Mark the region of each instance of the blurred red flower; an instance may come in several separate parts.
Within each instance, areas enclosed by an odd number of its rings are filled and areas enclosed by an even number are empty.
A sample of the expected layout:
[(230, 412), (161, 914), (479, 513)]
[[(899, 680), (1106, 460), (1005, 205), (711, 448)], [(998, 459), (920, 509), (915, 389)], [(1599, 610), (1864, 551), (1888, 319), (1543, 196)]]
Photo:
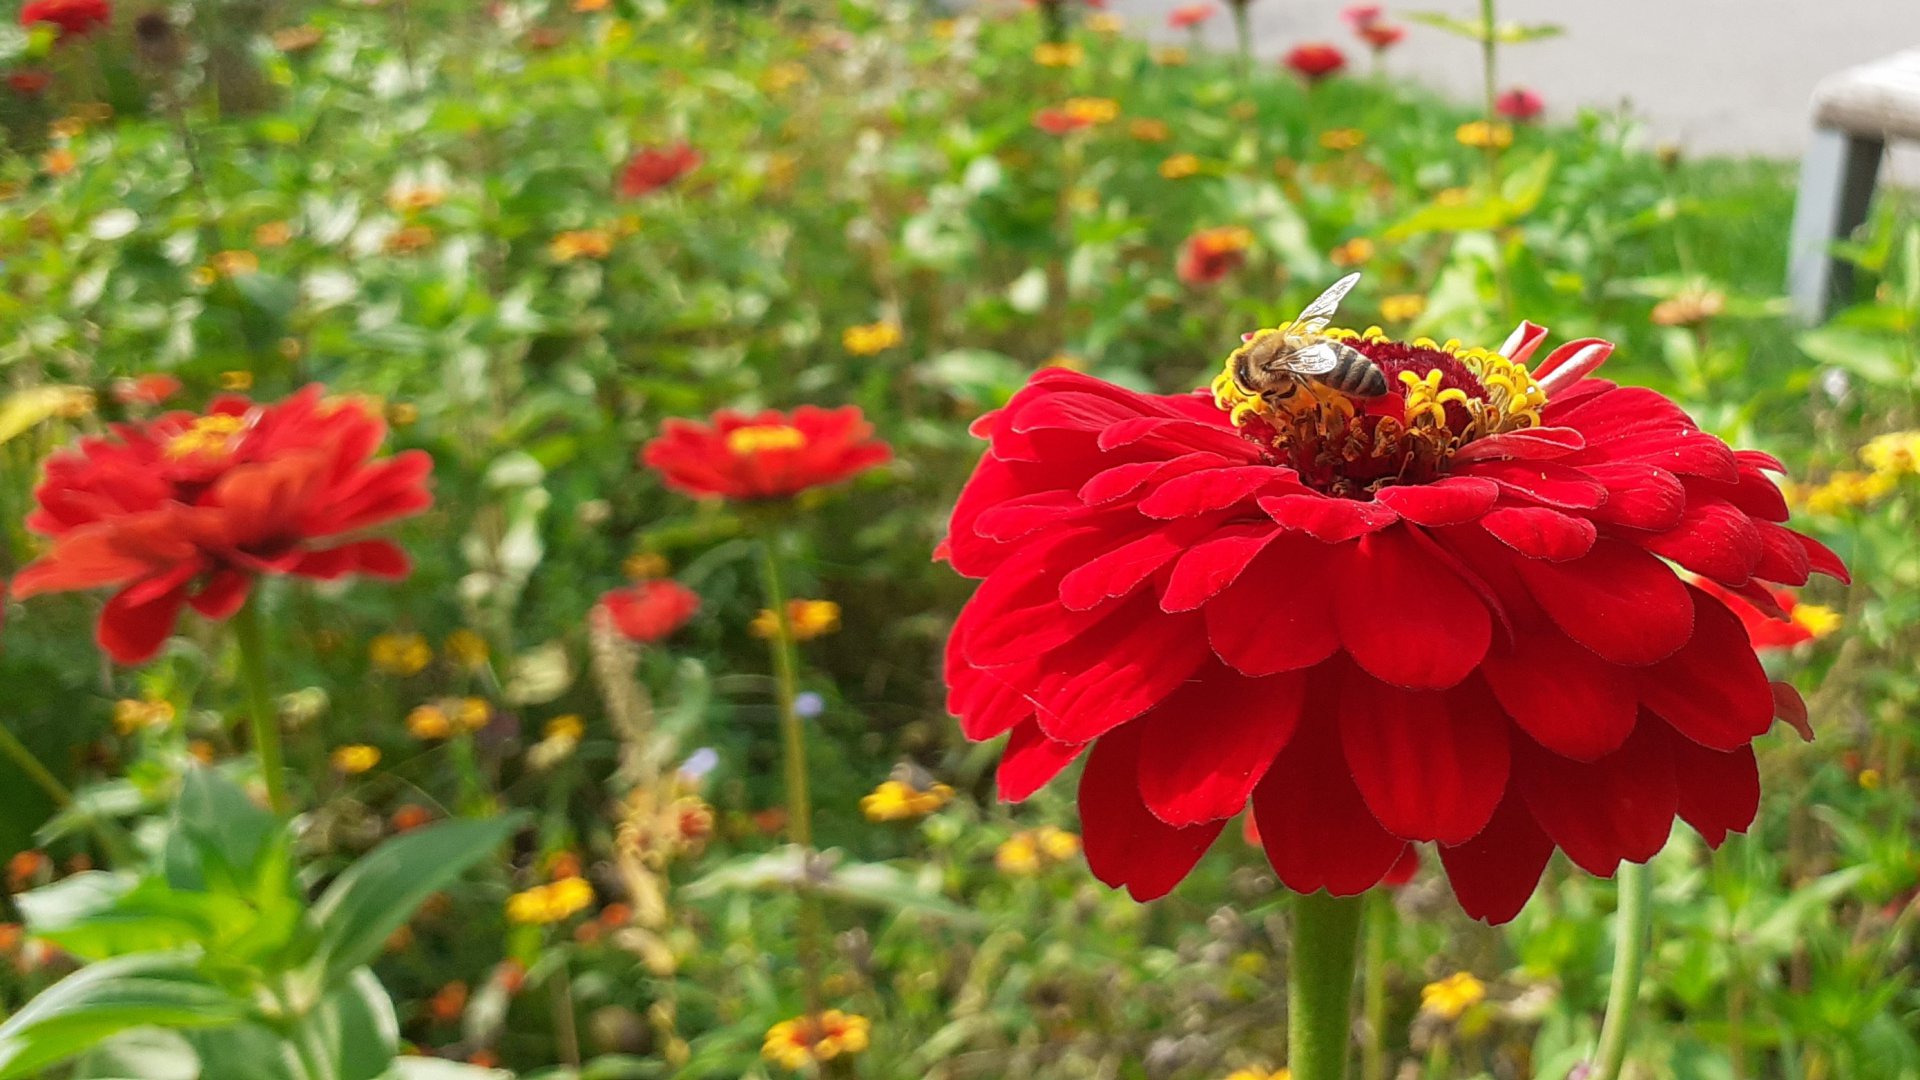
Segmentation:
[(676, 632), (698, 611), (701, 602), (698, 594), (680, 583), (666, 579), (653, 579), (603, 593), (597, 605), (601, 617), (628, 640), (640, 643), (656, 642)]
[(1062, 136), (1093, 126), (1095, 120), (1083, 112), (1072, 111), (1062, 107), (1048, 107), (1036, 111), (1033, 116), (1033, 123), (1036, 128), (1051, 135)]
[(1211, 3), (1199, 3), (1176, 8), (1171, 11), (1168, 18), (1169, 26), (1175, 29), (1190, 29), (1197, 28), (1211, 19), (1217, 12), (1217, 7)]
[(421, 450), (373, 460), (386, 428), (377, 413), (349, 399), (325, 399), (316, 385), (277, 403), (261, 405), (239, 396), (219, 398), (205, 415), (174, 411), (148, 423), (115, 425), (112, 437), (89, 438), (49, 459), (27, 527), (51, 540), (51, 550), (15, 577), (11, 591), (19, 600), (46, 592), (115, 588), (97, 623), (97, 642), (116, 662), (140, 663), (157, 652), (187, 604), (209, 619), (224, 620), (242, 607), (258, 574), (285, 574), (328, 580), (356, 573), (397, 580), (411, 569), (405, 552), (387, 540), (346, 538), (430, 506), (426, 483), (432, 460)]
[(1390, 48), (1404, 40), (1408, 32), (1406, 27), (1398, 24), (1375, 21), (1357, 27), (1356, 31), (1359, 37), (1377, 52)]
[(7, 85), (13, 92), (25, 96), (36, 96), (44, 92), (51, 84), (51, 73), (38, 69), (20, 69), (9, 73), (7, 77)]
[(982, 583), (955, 623), (947, 651), (948, 706), (971, 739), (1009, 738), (997, 776), (1003, 799), (1024, 799), (1085, 753), (1079, 796), (1086, 855), (1096, 876), (1144, 901), (1172, 890), (1232, 818), (1250, 806), (1272, 865), (1290, 890), (1353, 895), (1382, 882), (1412, 843), (1431, 842), (1467, 914), (1500, 923), (1522, 908), (1556, 846), (1587, 871), (1610, 876), (1622, 860), (1646, 861), (1665, 844), (1676, 815), (1714, 845), (1752, 821), (1760, 790), (1751, 743), (1778, 715), (1804, 724), (1804, 706), (1789, 687), (1770, 685), (1738, 617), (1710, 593), (1688, 586), (1669, 562), (1751, 597), (1768, 581), (1801, 584), (1815, 571), (1847, 579), (1833, 552), (1779, 524), (1789, 516), (1768, 455), (1730, 449), (1658, 393), (1590, 377), (1613, 346), (1591, 338), (1565, 344), (1527, 371), (1545, 331), (1524, 324), (1497, 352), (1334, 331), (1387, 375), (1389, 393), (1361, 402), (1314, 382), (1263, 397), (1238, 384), (1236, 352), (1209, 394), (1154, 396), (1051, 368), (974, 427), (991, 445), (958, 501), (940, 555)]
[(769, 409), (752, 417), (726, 409), (715, 414), (710, 424), (678, 419), (667, 420), (660, 435), (643, 448), (642, 463), (660, 472), (667, 486), (688, 495), (750, 500), (786, 498), (811, 488), (838, 483), (890, 459), (890, 447), (873, 437), (873, 429), (855, 405), (830, 410), (804, 405), (789, 414)]
[(661, 147), (644, 147), (635, 151), (622, 168), (618, 183), (620, 194), (626, 198), (639, 198), (668, 186), (696, 168), (703, 162), (702, 154), (683, 141)]
[(116, 380), (113, 386), (113, 395), (116, 401), (130, 405), (156, 405), (164, 403), (182, 388), (182, 383), (177, 377), (163, 373), (151, 373), (146, 375)]
[(84, 37), (97, 28), (107, 25), (111, 18), (112, 10), (108, 0), (28, 0), (19, 11), (19, 24), (26, 28), (43, 22), (57, 26), (62, 40), (71, 37)]
[(1357, 4), (1346, 7), (1341, 13), (1341, 18), (1357, 30), (1361, 29), (1380, 20), (1384, 14), (1384, 6), (1377, 4)]
[(1315, 83), (1342, 70), (1346, 62), (1344, 54), (1336, 46), (1326, 43), (1309, 43), (1297, 46), (1285, 55), (1284, 63), (1297, 74), (1310, 83)]
[(1213, 285), (1223, 280), (1244, 265), (1246, 253), (1254, 238), (1248, 229), (1238, 226), (1221, 226), (1202, 230), (1191, 235), (1184, 244), (1176, 269), (1179, 280), (1190, 286)]
[(1545, 108), (1544, 100), (1538, 93), (1523, 87), (1515, 87), (1504, 92), (1495, 99), (1495, 109), (1498, 114), (1509, 119), (1522, 122), (1533, 120), (1543, 113)]
[(1692, 583), (1715, 596), (1739, 618), (1756, 650), (1788, 649), (1817, 639), (1839, 622), (1839, 617), (1828, 609), (1814, 605), (1801, 605), (1794, 591), (1784, 588), (1766, 588), (1763, 595), (1748, 589), (1746, 596), (1737, 594), (1708, 579), (1697, 579)]

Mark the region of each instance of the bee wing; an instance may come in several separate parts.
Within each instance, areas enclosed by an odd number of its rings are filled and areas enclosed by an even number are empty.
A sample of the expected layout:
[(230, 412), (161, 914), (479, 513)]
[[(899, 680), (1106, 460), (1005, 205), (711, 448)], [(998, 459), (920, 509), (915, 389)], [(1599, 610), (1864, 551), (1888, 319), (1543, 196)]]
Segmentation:
[(1298, 375), (1317, 376), (1329, 373), (1338, 366), (1340, 358), (1339, 348), (1333, 342), (1321, 341), (1289, 353), (1282, 366), (1287, 372)]
[(1303, 333), (1318, 333), (1329, 324), (1340, 303), (1362, 277), (1357, 271), (1337, 281), (1306, 307), (1292, 323), (1290, 330)]

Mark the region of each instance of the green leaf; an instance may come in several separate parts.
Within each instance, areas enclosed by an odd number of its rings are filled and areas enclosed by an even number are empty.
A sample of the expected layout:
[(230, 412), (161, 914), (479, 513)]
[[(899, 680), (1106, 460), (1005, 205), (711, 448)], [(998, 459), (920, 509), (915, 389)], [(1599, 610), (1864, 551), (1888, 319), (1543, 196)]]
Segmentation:
[(398, 1023), (390, 996), (370, 969), (363, 967), (351, 971), (345, 982), (304, 1017), (291, 1036), (307, 1049), (309, 1057), (329, 1062), (331, 1080), (377, 1080), (389, 1071), (399, 1047)]
[(251, 907), (240, 899), (216, 894), (174, 891), (159, 879), (146, 879), (129, 888), (129, 880), (98, 872), (77, 875), (19, 898), (23, 912), (35, 934), (84, 959), (95, 960), (136, 953), (175, 949), (190, 945), (209, 947), (223, 936), (251, 925), (256, 917)]
[(441, 1059), (411, 1056), (397, 1059), (384, 1080), (506, 1080), (513, 1075), (503, 1070), (485, 1068)]
[(1493, 24), (1490, 31), (1487, 21), (1479, 18), (1464, 19), (1437, 12), (1415, 12), (1408, 15), (1409, 19), (1476, 42), (1492, 41), (1502, 44), (1521, 44), (1555, 37), (1564, 33), (1564, 28), (1554, 24), (1522, 24), (1510, 21)]
[(388, 840), (346, 869), (329, 887), (313, 909), (321, 928), (321, 941), (316, 961), (331, 979), (370, 962), (381, 950), (387, 938), (410, 918), (420, 904), (498, 847), (522, 823), (523, 815), (513, 814), (486, 820), (455, 820), (434, 825)]
[(137, 1028), (105, 1040), (75, 1066), (74, 1080), (200, 1080), (204, 1072), (203, 1063), (190, 1041), (178, 1032), (155, 1028)]
[(136, 1027), (201, 1028), (237, 1023), (245, 1013), (247, 1003), (204, 981), (196, 971), (197, 951), (150, 953), (107, 960), (81, 969), (31, 1000), (0, 1027), (0, 1079), (40, 1076), (46, 1067), (89, 1050), (108, 1037)]
[(285, 825), (277, 816), (255, 804), (235, 782), (219, 771), (197, 766), (186, 773), (176, 807), (165, 856), (167, 880), (177, 889), (218, 889), (238, 893), (253, 894), (265, 868), (286, 866), (284, 860), (267, 858), (270, 847), (288, 843)]

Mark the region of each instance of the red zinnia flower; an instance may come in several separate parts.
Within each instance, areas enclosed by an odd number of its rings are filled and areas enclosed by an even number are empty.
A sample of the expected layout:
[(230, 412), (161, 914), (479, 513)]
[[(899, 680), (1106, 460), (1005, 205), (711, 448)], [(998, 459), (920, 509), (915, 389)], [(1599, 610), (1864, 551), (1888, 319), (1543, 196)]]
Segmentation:
[(838, 483), (891, 458), (888, 445), (872, 437), (873, 429), (855, 405), (829, 410), (804, 405), (790, 414), (769, 410), (751, 417), (725, 409), (715, 414), (711, 425), (677, 419), (666, 421), (661, 434), (644, 448), (642, 462), (660, 472), (668, 486), (685, 494), (747, 500), (781, 499), (814, 487)]
[(1099, 878), (1147, 900), (1173, 889), (1232, 818), (1250, 806), (1277, 876), (1293, 891), (1354, 895), (1382, 881), (1412, 842), (1433, 842), (1464, 910), (1491, 923), (1510, 919), (1525, 903), (1556, 846), (1587, 871), (1609, 876), (1622, 860), (1646, 861), (1665, 844), (1676, 814), (1714, 845), (1751, 822), (1759, 795), (1752, 741), (1779, 715), (1804, 724), (1804, 707), (1790, 688), (1771, 686), (1737, 617), (1709, 593), (1689, 586), (1670, 562), (1750, 597), (1768, 580), (1799, 585), (1815, 570), (1846, 580), (1833, 552), (1779, 524), (1789, 516), (1766, 454), (1731, 450), (1658, 393), (1589, 377), (1613, 347), (1591, 338), (1562, 345), (1531, 373), (1525, 366), (1545, 332), (1526, 324), (1497, 352), (1334, 331), (1383, 371), (1389, 392), (1360, 401), (1313, 382), (1260, 397), (1237, 382), (1238, 350), (1208, 395), (1149, 396), (1057, 368), (1039, 373), (1004, 407), (974, 425), (991, 446), (956, 505), (941, 556), (983, 582), (954, 625), (946, 657), (950, 707), (971, 739), (1010, 736), (997, 776), (1003, 799), (1023, 799), (1090, 750), (1078, 793), (1087, 860)]
[(1190, 236), (1184, 245), (1176, 270), (1181, 281), (1191, 286), (1217, 284), (1244, 265), (1247, 250), (1254, 238), (1248, 229), (1238, 226), (1224, 226), (1202, 230)]
[(1342, 19), (1358, 30), (1379, 21), (1384, 16), (1384, 6), (1377, 4), (1356, 4), (1345, 8), (1341, 14)]
[(182, 388), (182, 383), (177, 377), (162, 373), (154, 373), (132, 378), (115, 380), (113, 394), (116, 400), (123, 404), (157, 405), (162, 404)]
[(1532, 90), (1522, 87), (1515, 87), (1499, 95), (1495, 101), (1495, 108), (1499, 115), (1515, 121), (1525, 122), (1536, 118), (1545, 110), (1545, 103), (1541, 96)]
[(654, 579), (604, 593), (597, 604), (598, 612), (621, 634), (629, 640), (640, 643), (656, 642), (676, 632), (699, 610), (700, 602), (698, 594), (677, 582), (665, 579)]
[(699, 166), (703, 160), (702, 154), (683, 141), (663, 147), (646, 147), (635, 151), (624, 166), (619, 179), (620, 194), (626, 198), (639, 198), (670, 185)]
[(1824, 636), (1838, 625), (1840, 617), (1829, 609), (1816, 605), (1801, 604), (1792, 589), (1770, 588), (1761, 591), (1749, 590), (1743, 595), (1736, 594), (1707, 579), (1696, 579), (1693, 584), (1714, 595), (1739, 617), (1755, 650), (1789, 649)]
[(21, 69), (9, 73), (7, 77), (8, 87), (16, 93), (25, 96), (36, 96), (44, 92), (51, 85), (51, 75), (46, 71), (38, 69)]
[(62, 40), (68, 37), (84, 37), (111, 20), (111, 7), (107, 0), (29, 0), (19, 10), (19, 23), (25, 28), (40, 23), (48, 23), (57, 26)]
[(1191, 29), (1199, 27), (1215, 15), (1217, 8), (1212, 3), (1199, 3), (1180, 7), (1173, 10), (1169, 15), (1168, 22), (1173, 29)]
[(1311, 84), (1320, 81), (1344, 68), (1346, 61), (1343, 53), (1336, 46), (1325, 43), (1310, 43), (1297, 46), (1285, 55), (1283, 63)]
[(1356, 33), (1376, 52), (1383, 51), (1397, 44), (1407, 36), (1407, 29), (1402, 25), (1377, 21), (1367, 23), (1358, 27)]
[(28, 527), (51, 539), (51, 551), (17, 575), (11, 589), (20, 600), (40, 593), (110, 587), (119, 589), (106, 604), (97, 627), (98, 644), (119, 663), (142, 663), (159, 649), (187, 603), (208, 619), (226, 619), (244, 604), (256, 575), (272, 573), (331, 580), (356, 572), (398, 580), (410, 570), (405, 552), (387, 540), (343, 538), (428, 507), (432, 501), (424, 485), (432, 460), (420, 450), (373, 461), (385, 429), (377, 414), (352, 401), (324, 399), (314, 385), (277, 404), (259, 405), (239, 396), (218, 398), (205, 416), (175, 411), (148, 423), (115, 425), (111, 438), (91, 438), (49, 460)]

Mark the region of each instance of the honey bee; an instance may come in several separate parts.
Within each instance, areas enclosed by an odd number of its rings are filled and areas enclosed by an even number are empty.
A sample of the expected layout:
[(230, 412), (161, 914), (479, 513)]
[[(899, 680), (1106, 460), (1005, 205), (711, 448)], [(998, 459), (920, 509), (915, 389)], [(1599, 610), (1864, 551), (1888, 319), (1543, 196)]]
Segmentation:
[(1374, 398), (1388, 393), (1389, 385), (1384, 372), (1364, 354), (1338, 339), (1322, 336), (1341, 302), (1362, 276), (1356, 272), (1338, 280), (1309, 305), (1283, 330), (1260, 331), (1238, 349), (1232, 359), (1233, 379), (1242, 393), (1261, 396), (1274, 405), (1291, 398), (1308, 379), (1355, 398)]

